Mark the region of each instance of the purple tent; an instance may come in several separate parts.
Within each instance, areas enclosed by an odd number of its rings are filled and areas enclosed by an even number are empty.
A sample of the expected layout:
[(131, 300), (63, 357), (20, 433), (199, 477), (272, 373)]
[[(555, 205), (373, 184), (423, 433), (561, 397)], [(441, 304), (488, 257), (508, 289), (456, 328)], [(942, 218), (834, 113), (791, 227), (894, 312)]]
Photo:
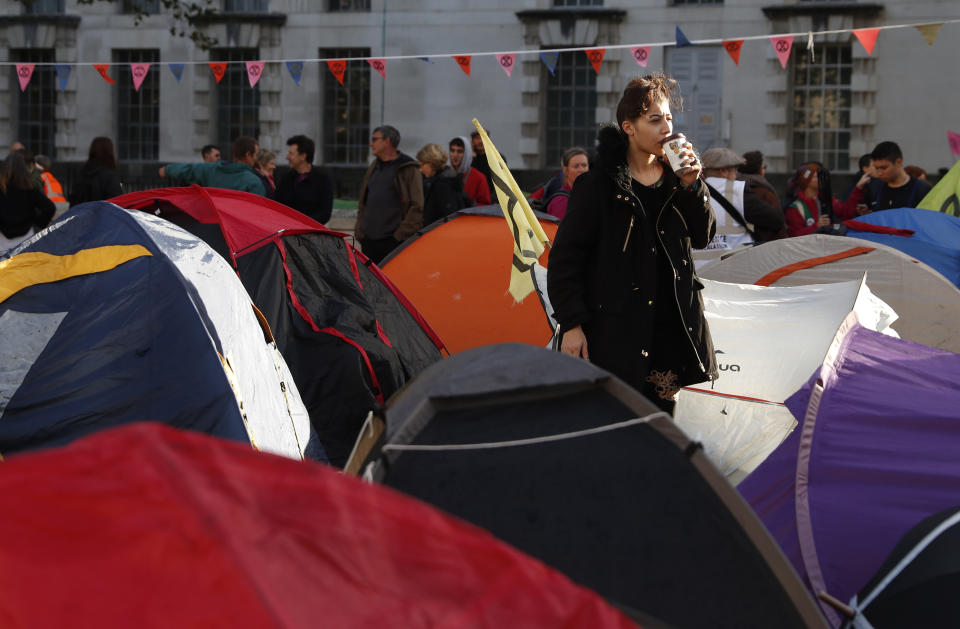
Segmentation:
[[(912, 526), (934, 513), (960, 502), (960, 355), (864, 330), (852, 316), (841, 326), (823, 364), (803, 388), (787, 400), (787, 405), (800, 424), (786, 441), (738, 487), (744, 497), (750, 503), (815, 596), (822, 591), (846, 602), (870, 579), (899, 540)], [(828, 605), (820, 603), (835, 626), (840, 624), (840, 616)]]

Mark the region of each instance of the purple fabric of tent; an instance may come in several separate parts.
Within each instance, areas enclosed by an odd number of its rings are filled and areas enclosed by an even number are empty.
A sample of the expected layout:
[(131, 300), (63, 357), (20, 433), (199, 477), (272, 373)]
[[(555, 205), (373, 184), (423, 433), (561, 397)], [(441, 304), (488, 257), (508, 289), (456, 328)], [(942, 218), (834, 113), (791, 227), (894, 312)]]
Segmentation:
[[(875, 333), (861, 327), (851, 318), (842, 326), (820, 370), (786, 403), (800, 424), (793, 434), (739, 486), (742, 495), (754, 508), (813, 593), (825, 591), (845, 602), (867, 583), (902, 536), (923, 518), (960, 502), (960, 359), (960, 355)], [(841, 619), (830, 607), (821, 605), (836, 626)]]

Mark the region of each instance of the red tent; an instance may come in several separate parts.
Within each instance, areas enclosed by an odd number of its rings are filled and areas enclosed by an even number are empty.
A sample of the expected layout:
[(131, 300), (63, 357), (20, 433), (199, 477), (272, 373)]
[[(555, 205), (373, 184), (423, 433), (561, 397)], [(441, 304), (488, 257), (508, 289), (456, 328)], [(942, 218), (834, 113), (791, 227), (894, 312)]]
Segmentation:
[(0, 588), (0, 623), (9, 627), (415, 627), (633, 627), (630, 621), (592, 592), (484, 532), (409, 497), (344, 476), (320, 464), (301, 463), (251, 450), (248, 446), (155, 424), (135, 424), (95, 434), (63, 448), (22, 455), (1, 464), (0, 491), (4, 497), (4, 515), (0, 522)]
[(442, 357), (443, 344), (421, 315), (376, 265), (350, 245), (345, 234), (330, 230), (294, 209), (251, 193), (195, 186), (133, 192), (110, 200), (123, 208), (144, 210), (176, 224), (200, 238), (229, 261), (236, 270), (253, 301), (266, 318), (310, 414), (311, 421), (331, 463), (343, 465), (365, 417), (409, 379)]

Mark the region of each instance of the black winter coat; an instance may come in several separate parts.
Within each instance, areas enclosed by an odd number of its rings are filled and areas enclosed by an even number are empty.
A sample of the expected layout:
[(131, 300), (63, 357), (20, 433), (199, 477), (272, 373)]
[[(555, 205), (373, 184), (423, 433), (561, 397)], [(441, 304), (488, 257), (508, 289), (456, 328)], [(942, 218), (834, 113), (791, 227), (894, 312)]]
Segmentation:
[[(327, 223), (331, 219), (334, 197), (334, 186), (330, 177), (320, 168), (314, 166), (301, 181), (299, 173), (292, 169), (287, 170), (277, 182), (274, 196), (275, 200), (302, 213), (323, 224)], [(265, 181), (264, 186), (269, 190)]]
[[(683, 187), (668, 165), (664, 166), (663, 186), (667, 187), (667, 203), (662, 207), (644, 208), (633, 192), (626, 157), (626, 145), (618, 129), (609, 125), (600, 129), (598, 152), (593, 168), (575, 181), (564, 220), (559, 226), (549, 260), (548, 293), (562, 332), (581, 325), (586, 336), (590, 360), (641, 390), (651, 369), (668, 363), (677, 375), (679, 387), (717, 378), (718, 373), (712, 344), (704, 313), (700, 282), (695, 273), (690, 247), (704, 248), (715, 234), (716, 223), (705, 184), (699, 179), (690, 189)], [(663, 292), (674, 295), (676, 302), (656, 305), (661, 315), (655, 316), (652, 307), (657, 296), (657, 282), (665, 283)], [(658, 277), (657, 256), (667, 255), (672, 277)], [(670, 348), (669, 356), (649, 357), (654, 346)], [(655, 330), (655, 320), (671, 320), (669, 329)], [(646, 213), (652, 213), (656, 221), (651, 221)]]
[(83, 203), (109, 199), (122, 194), (122, 186), (118, 173), (104, 166), (87, 161), (82, 168), (78, 180), (74, 182), (69, 195), (70, 207)]
[(464, 208), (463, 182), (457, 174), (448, 166), (444, 171), (423, 180), (424, 197), (423, 226), (428, 225)]

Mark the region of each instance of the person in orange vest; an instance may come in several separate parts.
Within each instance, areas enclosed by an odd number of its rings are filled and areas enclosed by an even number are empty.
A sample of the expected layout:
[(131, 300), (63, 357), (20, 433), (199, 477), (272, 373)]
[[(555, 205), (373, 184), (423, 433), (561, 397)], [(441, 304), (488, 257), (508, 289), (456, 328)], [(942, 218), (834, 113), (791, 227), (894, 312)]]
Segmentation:
[(62, 187), (60, 183), (50, 171), (51, 163), (50, 158), (44, 155), (36, 155), (34, 159), (36, 167), (40, 172), (43, 183), (43, 190), (45, 194), (54, 204), (56, 208), (54, 219), (58, 218), (62, 214), (69, 208), (69, 203), (64, 195)]

